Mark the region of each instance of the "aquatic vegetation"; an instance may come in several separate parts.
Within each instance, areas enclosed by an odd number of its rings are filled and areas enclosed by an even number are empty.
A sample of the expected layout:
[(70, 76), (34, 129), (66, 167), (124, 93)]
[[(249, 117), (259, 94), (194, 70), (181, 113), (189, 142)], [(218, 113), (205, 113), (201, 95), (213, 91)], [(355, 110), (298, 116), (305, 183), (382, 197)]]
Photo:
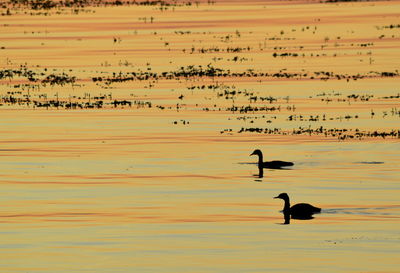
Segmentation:
[[(188, 125), (187, 115), (199, 115), (217, 123), (211, 127), (217, 132), (231, 135), (254, 134), (273, 134), (291, 137), (299, 136), (337, 138), (344, 140), (363, 140), (368, 138), (391, 139), (396, 137), (399, 115), (397, 90), (378, 91), (375, 87), (367, 88), (369, 83), (388, 83), (399, 79), (399, 71), (390, 61), (382, 52), (395, 45), (398, 37), (392, 30), (399, 28), (392, 17), (378, 23), (361, 18), (362, 25), (332, 31), (327, 28), (330, 18), (316, 17), (310, 22), (292, 15), (294, 21), (284, 24), (276, 17), (269, 26), (261, 17), (252, 19), (250, 23), (262, 28), (234, 26), (227, 18), (202, 21), (200, 17), (189, 24), (174, 13), (177, 7), (182, 13), (202, 14), (198, 7), (206, 5), (211, 13), (220, 8), (211, 1), (119, 1), (89, 0), (53, 1), (9, 0), (1, 5), (3, 15), (14, 16), (18, 13), (29, 18), (32, 14), (45, 19), (47, 15), (80, 17), (79, 12), (91, 12), (96, 19), (96, 12), (109, 8), (122, 12), (123, 20), (101, 26), (112, 30), (90, 34), (90, 25), (60, 25), (56, 23), (45, 28), (26, 26), (15, 38), (28, 41), (40, 54), (48, 50), (56, 60), (65, 43), (72, 45), (70, 54), (83, 62), (65, 65), (58, 60), (48, 64), (37, 59), (26, 62), (16, 61), (18, 45), (6, 39), (0, 45), (7, 57), (0, 69), (0, 109), (32, 109), (65, 110), (118, 109), (122, 111), (145, 111), (150, 114), (171, 115), (169, 123), (175, 125)], [(125, 10), (142, 10), (139, 15), (131, 16)], [(2, 26), (12, 34), (13, 22)], [(196, 126), (196, 122), (190, 122), (190, 127)], [(315, 5), (330, 5), (326, 2)], [(382, 123), (388, 124), (380, 129)], [(371, 33), (368, 37), (362, 33)]]
[(160, 73), (148, 71), (121, 72), (112, 74), (112, 76), (102, 76), (92, 77), (92, 82), (103, 82), (108, 85), (115, 83), (120, 83), (130, 81), (167, 80), (179, 80), (182, 78), (188, 79), (197, 78), (210, 78), (214, 79), (219, 78), (261, 78), (262, 80), (275, 79), (313, 80), (321, 80), (325, 81), (330, 80), (344, 80), (348, 81), (353, 80), (368, 79), (386, 77), (399, 77), (399, 71), (389, 72), (385, 71), (381, 72), (375, 71), (371, 71), (366, 73), (348, 74), (337, 74), (333, 72), (326, 71), (304, 72), (288, 72), (281, 70), (278, 72), (271, 73), (265, 72), (257, 72), (252, 69), (248, 69), (240, 72), (234, 72), (213, 66), (212, 64), (209, 64), (205, 67), (198, 65), (190, 65), (185, 67), (181, 67), (174, 71), (165, 71)]
[(293, 135), (291, 136), (300, 135), (316, 136), (333, 137), (339, 140), (359, 139), (357, 140), (372, 138), (379, 138), (383, 139), (388, 138), (400, 138), (400, 130), (379, 131), (379, 130), (372, 131), (356, 129), (350, 128), (351, 129), (341, 128), (343, 129), (335, 128), (325, 128), (321, 126), (317, 128), (306, 127), (299, 127), (290, 131), (284, 130), (280, 128), (269, 128), (247, 127), (248, 128), (242, 127), (237, 133), (255, 133), (267, 135), (280, 135), (284, 136)]
[(52, 86), (56, 85), (60, 85), (62, 86), (66, 84), (71, 84), (75, 83), (76, 79), (76, 77), (67, 75), (66, 73), (63, 73), (59, 75), (53, 74), (51, 74), (47, 76), (41, 81), (42, 85), (50, 84)]
[(37, 73), (27, 67), (27, 66), (22, 65), (18, 68), (20, 69), (8, 69), (0, 70), (0, 80), (5, 79), (11, 80), (17, 77), (20, 77), (25, 78), (29, 81), (31, 82), (35, 82), (39, 79), (35, 77), (38, 76)]
[[(8, 16), (22, 13), (32, 15), (41, 15), (48, 16), (53, 14), (57, 15), (65, 13), (68, 8), (74, 14), (78, 14), (84, 12), (93, 12), (93, 8), (100, 7), (138, 6), (144, 6), (155, 7), (162, 11), (172, 8), (188, 6), (198, 6), (200, 2), (175, 0), (168, 1), (164, 0), (92, 0), (16, 0), (6, 0), (0, 7), (7, 10), (4, 12), (0, 13), (1, 16)], [(207, 4), (215, 4), (211, 1), (208, 1)], [(153, 22), (153, 17), (149, 21)]]

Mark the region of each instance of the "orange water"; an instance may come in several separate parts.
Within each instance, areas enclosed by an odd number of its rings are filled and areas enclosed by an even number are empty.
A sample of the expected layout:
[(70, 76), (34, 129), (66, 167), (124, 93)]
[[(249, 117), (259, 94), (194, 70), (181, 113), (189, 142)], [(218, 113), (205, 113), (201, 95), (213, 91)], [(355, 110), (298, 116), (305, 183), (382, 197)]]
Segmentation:
[[(112, 98), (151, 101), (153, 108), (126, 107), (76, 110), (34, 108), (30, 105), (0, 105), (0, 182), (2, 186), (0, 214), (0, 266), (4, 272), (329, 272), (398, 272), (400, 202), (398, 138), (369, 138), (345, 140), (319, 135), (271, 135), (237, 132), (243, 127), (281, 128), (288, 131), (301, 126), (388, 131), (398, 129), (399, 98), (381, 98), (398, 94), (398, 78), (373, 78), (354, 81), (235, 78), (214, 79), (160, 80), (148, 89), (149, 82), (114, 83), (109, 90), (90, 81), (93, 75), (150, 69), (159, 72), (175, 70), (181, 66), (213, 63), (215, 67), (240, 71), (250, 68), (271, 73), (286, 68), (290, 71), (329, 71), (352, 74), (374, 71), (396, 71), (400, 57), (398, 29), (379, 29), (375, 27), (399, 23), (399, 2), (342, 3), (338, 4), (267, 2), (242, 3), (222, 0), (212, 5), (203, 3), (196, 7), (180, 7), (162, 12), (152, 7), (98, 7), (88, 13), (35, 16), (20, 14), (0, 17), (1, 69), (16, 68), (25, 63), (35, 71), (66, 72), (77, 77), (76, 86), (47, 86), (30, 92), (31, 97), (39, 100), (39, 94), (66, 99), (77, 96), (112, 93)], [(214, 90), (187, 90), (188, 86), (217, 83), (235, 86), (236, 90), (246, 90), (260, 96), (278, 97), (276, 102), (255, 102), (250, 105), (282, 107), (280, 111), (264, 113), (233, 113), (224, 109), (233, 105), (249, 105), (248, 97), (240, 95), (234, 98), (217, 97)], [(322, 208), (322, 213), (309, 221), (292, 220), (290, 225), (283, 225), (282, 201), (272, 198), (282, 192), (288, 192), (293, 203), (306, 202)], [(256, 148), (263, 150), (265, 159), (293, 161), (296, 165), (289, 170), (265, 170), (263, 178), (257, 178), (256, 158), (248, 156)], [(233, 53), (183, 53), (193, 46), (200, 47), (252, 46), (251, 52)], [(330, 56), (292, 58), (271, 56), (277, 46), (294, 47), (279, 52), (299, 52), (293, 48), (304, 45), (303, 53), (326, 54)], [(0, 95), (22, 90), (12, 85), (28, 82), (23, 78), (1, 80)], [(288, 120), (289, 115), (324, 115), (334, 118), (326, 121)], [(352, 94), (375, 96), (368, 101), (336, 101)], [(295, 37), (291, 40), (265, 41), (265, 37)], [(137, 18), (154, 16), (154, 23), (145, 23)], [(375, 43), (370, 47), (350, 46), (354, 43)], [(236, 62), (229, 60), (236, 55), (247, 60)], [(345, 120), (344, 115), (359, 115), (357, 119)], [(176, 34), (175, 31), (191, 31), (191, 34)], [(153, 105), (166, 106), (163, 111)], [(296, 105), (294, 112), (286, 107)], [(216, 111), (203, 111), (206, 106)], [(321, 101), (329, 96), (331, 102)], [(346, 45), (335, 47), (335, 42)]]

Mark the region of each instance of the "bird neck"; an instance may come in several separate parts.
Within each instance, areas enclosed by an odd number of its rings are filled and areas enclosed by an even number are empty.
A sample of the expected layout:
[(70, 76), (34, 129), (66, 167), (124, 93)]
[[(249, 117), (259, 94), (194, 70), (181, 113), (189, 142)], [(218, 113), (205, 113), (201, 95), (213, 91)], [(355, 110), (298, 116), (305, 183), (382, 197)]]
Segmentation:
[(290, 209), (290, 203), (289, 199), (284, 199), (284, 207), (283, 211), (286, 212), (284, 211), (289, 211)]
[(258, 163), (261, 164), (263, 163), (263, 155), (262, 154), (258, 154), (258, 159), (259, 157)]

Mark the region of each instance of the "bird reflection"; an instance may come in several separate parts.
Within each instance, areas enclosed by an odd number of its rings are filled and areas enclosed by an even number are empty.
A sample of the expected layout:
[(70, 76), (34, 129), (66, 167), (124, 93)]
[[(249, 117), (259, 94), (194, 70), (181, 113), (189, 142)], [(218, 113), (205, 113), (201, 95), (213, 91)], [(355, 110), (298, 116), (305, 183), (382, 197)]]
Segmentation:
[(304, 216), (302, 217), (294, 215), (290, 216), (292, 215), (288, 212), (284, 212), (283, 210), (284, 221), (283, 225), (287, 225), (290, 224), (290, 220), (292, 219), (303, 220), (309, 220), (314, 219), (314, 217), (309, 215), (310, 216)]
[(259, 178), (263, 178), (263, 168), (261, 167), (259, 167), (259, 172), (258, 176)]
[(283, 213), (284, 215), (284, 224), (286, 225), (290, 224), (290, 213)]

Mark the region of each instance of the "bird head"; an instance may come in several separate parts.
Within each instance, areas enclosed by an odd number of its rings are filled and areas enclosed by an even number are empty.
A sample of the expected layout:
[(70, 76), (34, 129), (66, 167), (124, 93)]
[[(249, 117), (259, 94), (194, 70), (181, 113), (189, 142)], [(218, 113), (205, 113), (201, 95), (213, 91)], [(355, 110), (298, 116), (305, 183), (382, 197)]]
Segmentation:
[(282, 193), (277, 196), (273, 198), (277, 199), (289, 200), (289, 197), (287, 193)]
[(253, 151), (251, 155), (250, 153), (250, 156), (255, 155), (262, 155), (262, 154), (261, 150), (257, 149)]

